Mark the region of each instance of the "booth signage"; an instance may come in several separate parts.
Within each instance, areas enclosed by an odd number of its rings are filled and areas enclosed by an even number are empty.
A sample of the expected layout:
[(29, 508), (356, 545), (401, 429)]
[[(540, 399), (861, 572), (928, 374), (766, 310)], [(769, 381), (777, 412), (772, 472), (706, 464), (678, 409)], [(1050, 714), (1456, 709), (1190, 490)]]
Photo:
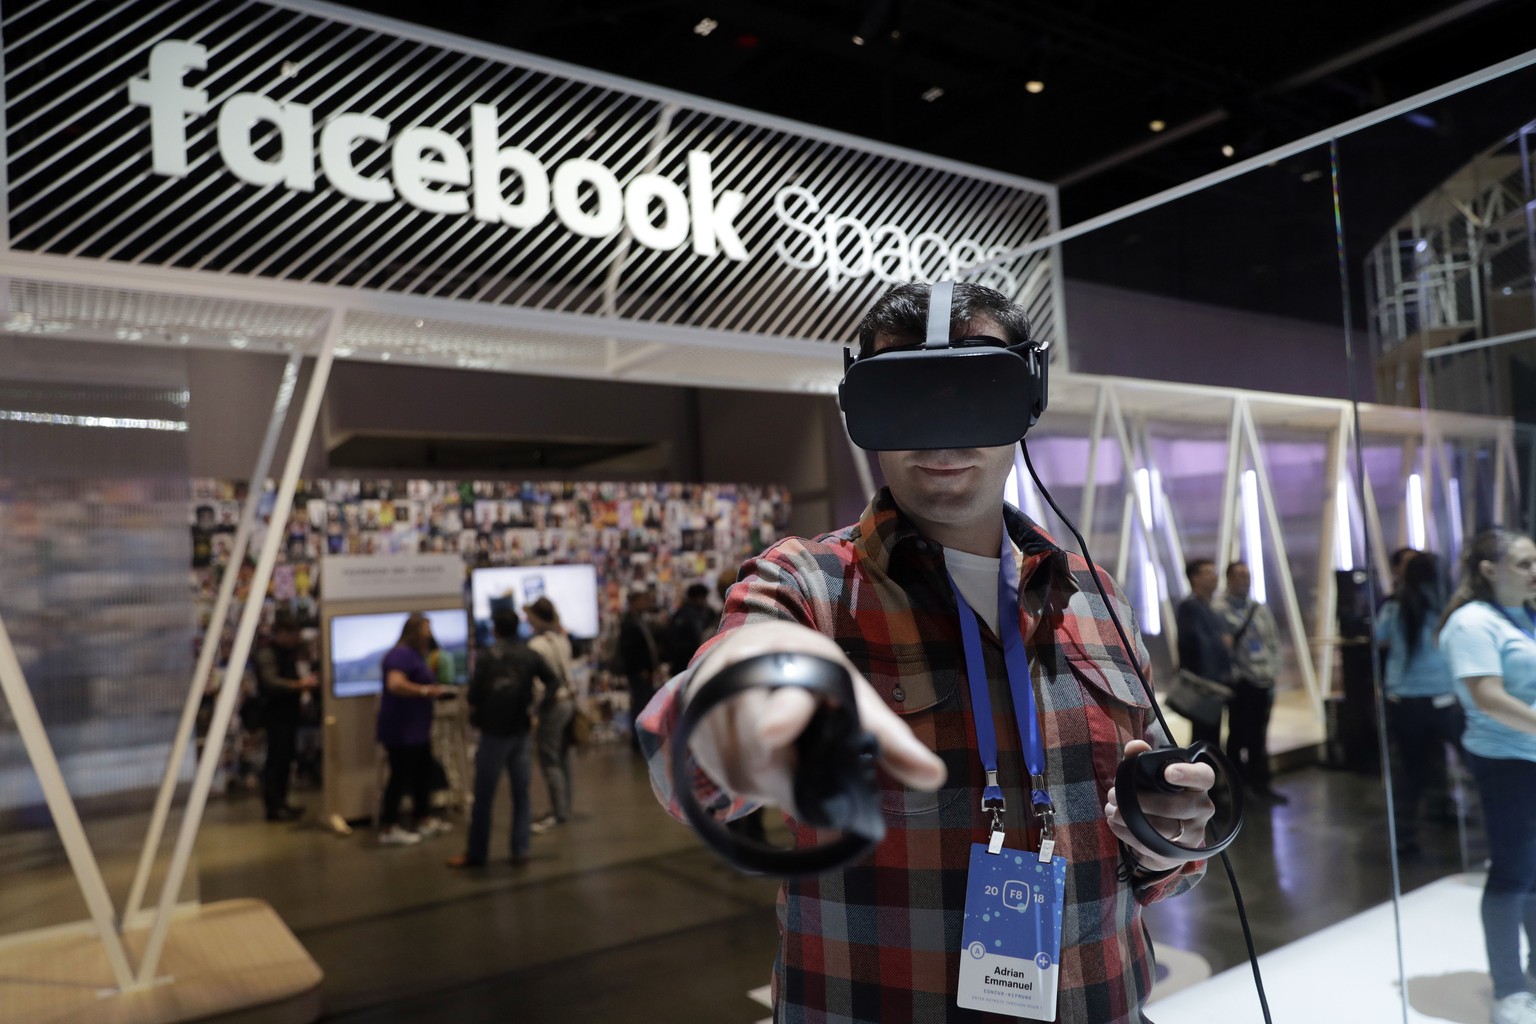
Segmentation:
[[(727, 329), (845, 341), (852, 319), (891, 283), (956, 275), (1047, 231), (1052, 213), (1049, 189), (1034, 183), (751, 115), (367, 16), (288, 3), (197, 6), (175, 0), (86, 0), (61, 17), (43, 17), (44, 4), (7, 5), (4, 15), (8, 224), (13, 248)], [(1046, 252), (998, 264), (983, 279), (1031, 307), (1043, 338), (1050, 339), (1051, 257)], [(58, 63), (37, 58), (73, 40), (102, 40), (58, 78)], [(112, 33), (105, 26), (132, 23), (136, 31)]]
[(438, 598), (461, 595), (464, 589), (465, 573), (463, 557), (454, 555), (328, 555), (322, 559), (321, 595), (326, 602), (383, 599)]

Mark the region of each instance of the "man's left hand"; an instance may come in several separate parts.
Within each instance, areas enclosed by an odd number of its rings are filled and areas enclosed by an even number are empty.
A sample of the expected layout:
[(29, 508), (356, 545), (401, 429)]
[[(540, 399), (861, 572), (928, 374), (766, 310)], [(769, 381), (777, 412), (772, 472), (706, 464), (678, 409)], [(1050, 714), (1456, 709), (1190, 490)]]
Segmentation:
[[(1153, 827), (1164, 836), (1184, 846), (1196, 846), (1204, 841), (1205, 827), (1215, 811), (1209, 794), (1215, 782), (1215, 772), (1209, 765), (1201, 763), (1173, 763), (1166, 768), (1164, 776), (1169, 783), (1183, 788), (1179, 793), (1149, 792), (1141, 795), (1141, 807)], [(1121, 814), (1117, 795), (1113, 786), (1109, 791), (1105, 811), (1111, 829), (1120, 840), (1133, 850), (1142, 869), (1154, 873), (1179, 867), (1184, 862), (1160, 856), (1149, 850), (1134, 837)], [(1133, 739), (1125, 745), (1124, 755), (1128, 758), (1151, 749), (1150, 743)]]

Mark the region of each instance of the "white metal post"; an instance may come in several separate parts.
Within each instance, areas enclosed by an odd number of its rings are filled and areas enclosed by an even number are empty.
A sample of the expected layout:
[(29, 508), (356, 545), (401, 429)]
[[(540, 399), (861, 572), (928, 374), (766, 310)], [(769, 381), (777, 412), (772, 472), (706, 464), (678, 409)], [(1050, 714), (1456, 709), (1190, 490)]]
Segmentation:
[(112, 902), (74, 803), (69, 794), (55, 754), (48, 739), (4, 623), (0, 621), (0, 690), (4, 695), (61, 840), (119, 989), (125, 990), (133, 986), (134, 978), (121, 937), (114, 927)]
[(1099, 453), (1099, 449), (1102, 442), (1107, 403), (1108, 384), (1102, 382), (1097, 385), (1094, 416), (1090, 433), (1086, 478), (1082, 499), (1080, 518), (1081, 530), (1086, 538), (1092, 540), (1093, 535)]
[(1318, 721), (1323, 721), (1324, 708), (1311, 658), (1305, 656), (1309, 643), (1295, 590), (1284, 539), (1284, 531), (1278, 514), (1266, 461), (1260, 446), (1250, 407), (1243, 403), (1243, 424), (1253, 462), (1265, 516), (1269, 519), (1281, 585), (1281, 591), (1285, 604), (1293, 641), (1301, 655), (1297, 660)]
[(152, 982), (163, 951), (175, 902), (187, 869), (220, 753), (220, 743), (213, 741), (227, 732), (279, 546), (284, 541), (295, 488), (305, 459), (332, 364), (335, 346), (344, 322), (344, 312), (335, 309), (330, 316), (295, 429), (271, 515), (269, 528), (265, 531), (247, 602), (242, 614), (209, 727), (210, 740), (202, 753), (139, 969), (139, 982), (146, 985)]
[(231, 549), (230, 560), (220, 584), (157, 797), (120, 926), (127, 929), (140, 910), (157, 850), (160, 844), (180, 770), (194, 728), (199, 707), (227, 619), (236, 583), (258, 512), (263, 483), (266, 479), (296, 383), (303, 354), (296, 348), (285, 366), (265, 436), (251, 475), (247, 498)]
[[(1350, 430), (1350, 418), (1341, 410), (1339, 422), (1330, 432), (1324, 477), (1333, 483), (1324, 506), (1318, 575), (1314, 596), (1317, 618), (1314, 631), (1319, 638), (1316, 668), (1319, 690), (1325, 697), (1332, 693), (1333, 663), (1336, 646), (1333, 625), (1337, 610), (1337, 590), (1333, 574), (1336, 567), (1334, 559), (1338, 539), (1339, 485), (1344, 479), (1343, 469)], [(1344, 497), (1344, 515), (1352, 544), (1352, 519), (1349, 514), (1348, 493)], [(1298, 652), (1298, 661), (1306, 655)]]
[(1223, 483), (1221, 513), (1218, 530), (1218, 549), (1216, 555), (1217, 561), (1232, 561), (1232, 540), (1235, 529), (1236, 499), (1240, 466), (1241, 438), (1240, 427), (1246, 399), (1235, 396), (1232, 400), (1232, 414), (1229, 425), (1227, 466)]
[[(1113, 427), (1121, 449), (1122, 467), (1122, 483), (1126, 490), (1127, 508), (1134, 509), (1137, 501), (1134, 478), (1137, 463), (1117, 395), (1112, 389), (1108, 394), (1108, 419)], [(1124, 579), (1127, 569), (1130, 540), (1134, 519), (1129, 516), (1122, 516), (1119, 555), (1116, 576), (1117, 581)]]

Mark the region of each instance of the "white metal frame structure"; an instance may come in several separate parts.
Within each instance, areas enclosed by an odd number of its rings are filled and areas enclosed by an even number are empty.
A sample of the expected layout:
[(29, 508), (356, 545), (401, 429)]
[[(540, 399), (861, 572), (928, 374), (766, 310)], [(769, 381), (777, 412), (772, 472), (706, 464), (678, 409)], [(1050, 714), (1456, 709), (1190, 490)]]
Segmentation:
[[(523, 305), (498, 292), (472, 299), (435, 284), (390, 291), (404, 279), (368, 289), (283, 275), (186, 265), (159, 266), (115, 254), (70, 253), (62, 240), (17, 247), (14, 184), (7, 179), (4, 246), (0, 248), (0, 327), (16, 335), (160, 346), (214, 347), (283, 354), (289, 361), (252, 479), (264, 479), (290, 404), (301, 359), (315, 360), (279, 483), (273, 521), (285, 520), (335, 358), (551, 375), (831, 394), (841, 373), (841, 340), (851, 315), (882, 287), (872, 279), (822, 302), (819, 320), (787, 322), (771, 278), (746, 284), (752, 318), (738, 326), (738, 310), (722, 299), (706, 317), (624, 317), (616, 280), (635, 251), (626, 235), (618, 257), (601, 264), (597, 283), (548, 288)], [(963, 179), (956, 201), (970, 224), (1003, 194), (1035, 196), (1018, 227), (1026, 239), (986, 263), (1015, 269), (1016, 284), (1060, 343), (1064, 338), (1054, 248), (1060, 242), (1367, 124), (1366, 118), (1065, 231), (1058, 231), (1055, 190), (1046, 186), (772, 119), (339, 8), (282, 0), (241, 5), (241, 10), (286, 12), (391, 39), (449, 60), (494, 62), (583, 83), (586, 91), (635, 96), (649, 106), (634, 174), (655, 166), (655, 139), (677, 129), (684, 113), (703, 126), (731, 120), (757, 126), (757, 137), (795, 135), (812, 151), (854, 152), (899, 177)], [(120, 991), (154, 985), (212, 781), (218, 744), (209, 744), (201, 759), (159, 896), (148, 895), (149, 866), (158, 847), (207, 664), (199, 662), (124, 915), (112, 906), (1, 623), (0, 683), (44, 789)], [(1051, 407), (1092, 416), (1088, 485), (1082, 497), (1083, 523), (1093, 522), (1097, 452), (1107, 425), (1128, 474), (1150, 465), (1137, 433), (1148, 416), (1225, 424), (1230, 448), (1220, 546), (1230, 548), (1235, 477), (1250, 461), (1258, 475), (1267, 519), (1277, 521), (1260, 435), (1269, 426), (1316, 428), (1330, 437), (1330, 462), (1340, 475), (1352, 436), (1347, 402), (1056, 373)], [(1515, 463), (1509, 424), (1480, 417), (1421, 416), (1408, 410), (1364, 409), (1366, 428), (1417, 444), (1432, 422), (1436, 436), (1481, 439), (1498, 445), (1501, 477)], [(282, 531), (267, 530), (215, 704), (210, 736), (227, 731)], [(1298, 651), (1317, 643), (1315, 659), (1301, 658), (1308, 691), (1315, 704), (1328, 691), (1332, 656), (1329, 638), (1307, 636), (1278, 532), (1281, 595)], [(1535, 52), (1370, 116), (1372, 123), (1536, 61)], [(121, 933), (144, 923), (140, 908), (154, 905), (148, 938), (137, 964), (129, 963)], [(1176, 528), (1166, 546), (1149, 530), (1146, 541), (1163, 564), (1178, 558)], [(257, 515), (255, 499), (247, 501), (237, 535), (237, 551), (249, 541)], [(221, 589), (209, 636), (224, 628), (232, 596)], [(640, 254), (662, 284), (673, 279), (662, 258)], [(1121, 530), (1121, 568), (1136, 519), (1128, 506)], [(750, 177), (757, 151), (747, 144), (738, 171)], [(1319, 551), (1330, 552), (1333, 515), (1326, 515)], [(1328, 608), (1332, 593), (1319, 588), (1314, 607)], [(418, 223), (401, 220), (390, 231), (420, 230)], [(225, 84), (222, 103), (247, 83)]]

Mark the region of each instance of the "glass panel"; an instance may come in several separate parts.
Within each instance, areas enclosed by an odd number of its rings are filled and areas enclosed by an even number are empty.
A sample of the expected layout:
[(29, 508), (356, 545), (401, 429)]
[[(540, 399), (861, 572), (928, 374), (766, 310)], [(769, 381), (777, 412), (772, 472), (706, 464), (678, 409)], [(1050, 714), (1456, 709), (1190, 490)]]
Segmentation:
[[(1393, 841), (1381, 866), (1393, 872), (1402, 932), (1378, 941), (1396, 941), (1406, 973), (1398, 988), (1416, 1013), (1450, 1019), (1484, 1019), (1491, 999), (1524, 990), (1517, 911), (1485, 933), (1485, 859), (1499, 869), (1503, 854), (1486, 840), (1472, 762), (1460, 747), (1471, 695), (1455, 683), (1458, 642), (1436, 643), (1448, 593), (1460, 580), (1459, 555), (1481, 527), (1494, 523), (1529, 526), (1529, 463), (1518, 456), (1509, 419), (1536, 420), (1536, 297), (1532, 288), (1532, 124), (1524, 125), (1536, 73), (1527, 68), (1340, 140), (1338, 148), (1344, 251), (1350, 255), (1354, 373), (1380, 406), (1361, 408), (1363, 455), (1375, 508), (1370, 608), (1380, 600), (1378, 656), (1360, 667), (1375, 674), (1374, 728), (1385, 732), (1389, 753), (1384, 789), (1391, 793)], [(1511, 804), (1498, 788), (1499, 815), (1536, 840), (1536, 803)], [(1386, 555), (1404, 547), (1426, 554), (1390, 567)], [(1497, 787), (1502, 774), (1479, 780)]]
[[(188, 587), (186, 391), (178, 354), (147, 357), (127, 348), (10, 340), (4, 343), (4, 365), (12, 369), (0, 379), (0, 576), (0, 610), (46, 733), (118, 912), (124, 905), (145, 832), (148, 808), (161, 779), (190, 678), (193, 616)], [(0, 920), (8, 933), (84, 919), (86, 911), (9, 707), (0, 703), (0, 860), (26, 876), (0, 888)], [(190, 872), (181, 897), (196, 898), (196, 872)]]

